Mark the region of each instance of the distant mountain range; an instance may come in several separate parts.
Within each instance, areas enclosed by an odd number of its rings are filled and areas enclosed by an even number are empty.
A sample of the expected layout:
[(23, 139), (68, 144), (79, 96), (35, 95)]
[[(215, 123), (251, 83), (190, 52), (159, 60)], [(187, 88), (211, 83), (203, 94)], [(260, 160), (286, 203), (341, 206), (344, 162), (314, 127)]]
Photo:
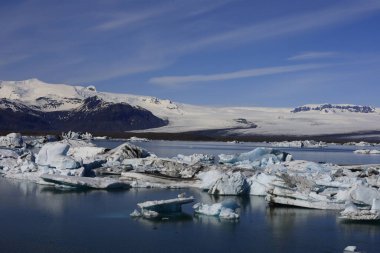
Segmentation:
[(316, 111), (328, 113), (344, 112), (365, 113), (374, 113), (376, 110), (376, 108), (369, 106), (349, 105), (343, 105), (327, 104), (323, 104), (321, 105), (307, 105), (295, 108), (291, 112), (295, 113), (312, 111)]
[(0, 81), (0, 132), (21, 132), (25, 133), (38, 132), (86, 131), (96, 134), (115, 134), (130, 131), (137, 133), (175, 134), (184, 133), (200, 133), (206, 136), (226, 135), (239, 137), (250, 136), (318, 136), (380, 131), (380, 116), (375, 107), (355, 105), (339, 105), (331, 104), (307, 105), (294, 108), (231, 107), (209, 107), (175, 103), (169, 100), (152, 97), (102, 92), (98, 92), (94, 86), (83, 87), (60, 84), (48, 84), (36, 79), (31, 79), (22, 81)]

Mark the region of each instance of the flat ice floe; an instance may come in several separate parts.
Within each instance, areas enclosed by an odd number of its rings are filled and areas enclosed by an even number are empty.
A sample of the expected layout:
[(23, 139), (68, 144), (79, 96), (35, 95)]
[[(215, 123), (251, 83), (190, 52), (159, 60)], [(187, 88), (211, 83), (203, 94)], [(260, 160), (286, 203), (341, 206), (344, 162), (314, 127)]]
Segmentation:
[(137, 217), (141, 216), (145, 218), (155, 218), (161, 215), (162, 214), (170, 214), (177, 213), (177, 214), (182, 212), (182, 205), (187, 204), (194, 202), (194, 198), (192, 197), (179, 196), (176, 198), (164, 200), (158, 200), (148, 201), (140, 203), (137, 204), (140, 209), (140, 212), (136, 210), (135, 210), (131, 214), (132, 217)]
[(362, 149), (360, 150), (355, 150), (354, 153), (359, 154), (375, 155), (380, 155), (380, 150), (372, 150), (366, 149)]

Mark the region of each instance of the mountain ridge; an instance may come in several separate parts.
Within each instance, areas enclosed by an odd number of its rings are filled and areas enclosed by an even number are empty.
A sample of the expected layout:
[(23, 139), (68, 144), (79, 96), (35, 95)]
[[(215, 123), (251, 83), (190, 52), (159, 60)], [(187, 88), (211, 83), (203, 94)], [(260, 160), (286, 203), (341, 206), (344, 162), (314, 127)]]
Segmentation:
[[(325, 104), (315, 105), (306, 105), (294, 108), (246, 107), (221, 107), (201, 106), (179, 103), (166, 99), (160, 99), (155, 97), (113, 93), (97, 91), (95, 86), (74, 86), (62, 84), (49, 84), (36, 79), (30, 79), (22, 81), (0, 81), (0, 117), (3, 113), (3, 124), (7, 122), (4, 115), (11, 117), (9, 109), (18, 112), (17, 116), (23, 119), (41, 114), (46, 115), (43, 117), (39, 116), (40, 119), (49, 119), (54, 113), (60, 116), (50, 119), (65, 125), (68, 129), (71, 123), (72, 130), (83, 130), (79, 125), (86, 126), (86, 131), (106, 132), (96, 128), (102, 122), (104, 128), (110, 128), (114, 132), (121, 132), (130, 131), (159, 133), (204, 132), (225, 130), (227, 134), (232, 134), (238, 136), (258, 135), (305, 136), (339, 134), (359, 132), (380, 131), (380, 114), (375, 108), (370, 106)], [(54, 128), (61, 129), (58, 123), (49, 123)], [(97, 124), (88, 124), (90, 115)], [(70, 120), (64, 121), (65, 116), (77, 120), (70, 123)], [(29, 116), (19, 113), (29, 110)], [(105, 113), (102, 108), (108, 108)], [(98, 111), (97, 116), (92, 112)], [(112, 115), (117, 115), (114, 119)]]

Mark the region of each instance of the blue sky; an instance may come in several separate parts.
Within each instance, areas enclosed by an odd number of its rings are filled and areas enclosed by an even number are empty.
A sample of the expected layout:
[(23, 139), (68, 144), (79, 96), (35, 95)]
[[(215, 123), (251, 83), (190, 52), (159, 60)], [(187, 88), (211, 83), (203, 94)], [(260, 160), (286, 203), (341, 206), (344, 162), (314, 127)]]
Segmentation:
[(64, 83), (80, 85), (95, 85), (98, 90), (156, 96), (186, 103), (217, 105), (254, 106), (296, 106), (308, 103), (348, 103), (380, 106), (380, 4), (378, 0), (344, 0), (340, 1), (324, 0), (309, 1), (301, 0), (268, 0), (264, 1), (244, 0), (154, 0), (125, 1), (121, 0), (55, 1), (50, 0), (0, 1), (0, 80), (19, 80), (34, 78), (53, 83)]

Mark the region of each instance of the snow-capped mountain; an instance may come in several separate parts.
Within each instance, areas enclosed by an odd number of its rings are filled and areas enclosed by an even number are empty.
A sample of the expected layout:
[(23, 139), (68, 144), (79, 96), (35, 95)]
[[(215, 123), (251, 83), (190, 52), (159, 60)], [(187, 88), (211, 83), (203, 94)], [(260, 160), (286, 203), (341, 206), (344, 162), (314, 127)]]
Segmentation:
[(35, 79), (16, 82), (1, 81), (0, 86), (0, 131), (4, 132), (8, 131), (31, 132), (56, 132), (72, 130), (77, 131), (90, 131), (96, 133), (112, 133), (158, 127), (166, 125), (168, 121), (153, 115), (150, 111), (138, 106), (133, 106), (125, 102), (120, 101), (108, 102), (97, 96), (96, 90), (92, 87), (84, 87), (64, 85), (55, 85), (47, 84)]
[(177, 103), (168, 100), (152, 97), (110, 93), (97, 91), (93, 85), (87, 87), (45, 83), (36, 79), (20, 81), (0, 81), (0, 131), (42, 131), (49, 130), (64, 131), (69, 130), (99, 132), (120, 132), (132, 130), (143, 132), (168, 133), (175, 133), (201, 131), (224, 130), (223, 134), (230, 134), (239, 136), (262, 135), (301, 136), (341, 134), (359, 132), (380, 131), (380, 114), (375, 108), (368, 106), (323, 104), (319, 105), (307, 105), (295, 108), (230, 107), (208, 107)]

